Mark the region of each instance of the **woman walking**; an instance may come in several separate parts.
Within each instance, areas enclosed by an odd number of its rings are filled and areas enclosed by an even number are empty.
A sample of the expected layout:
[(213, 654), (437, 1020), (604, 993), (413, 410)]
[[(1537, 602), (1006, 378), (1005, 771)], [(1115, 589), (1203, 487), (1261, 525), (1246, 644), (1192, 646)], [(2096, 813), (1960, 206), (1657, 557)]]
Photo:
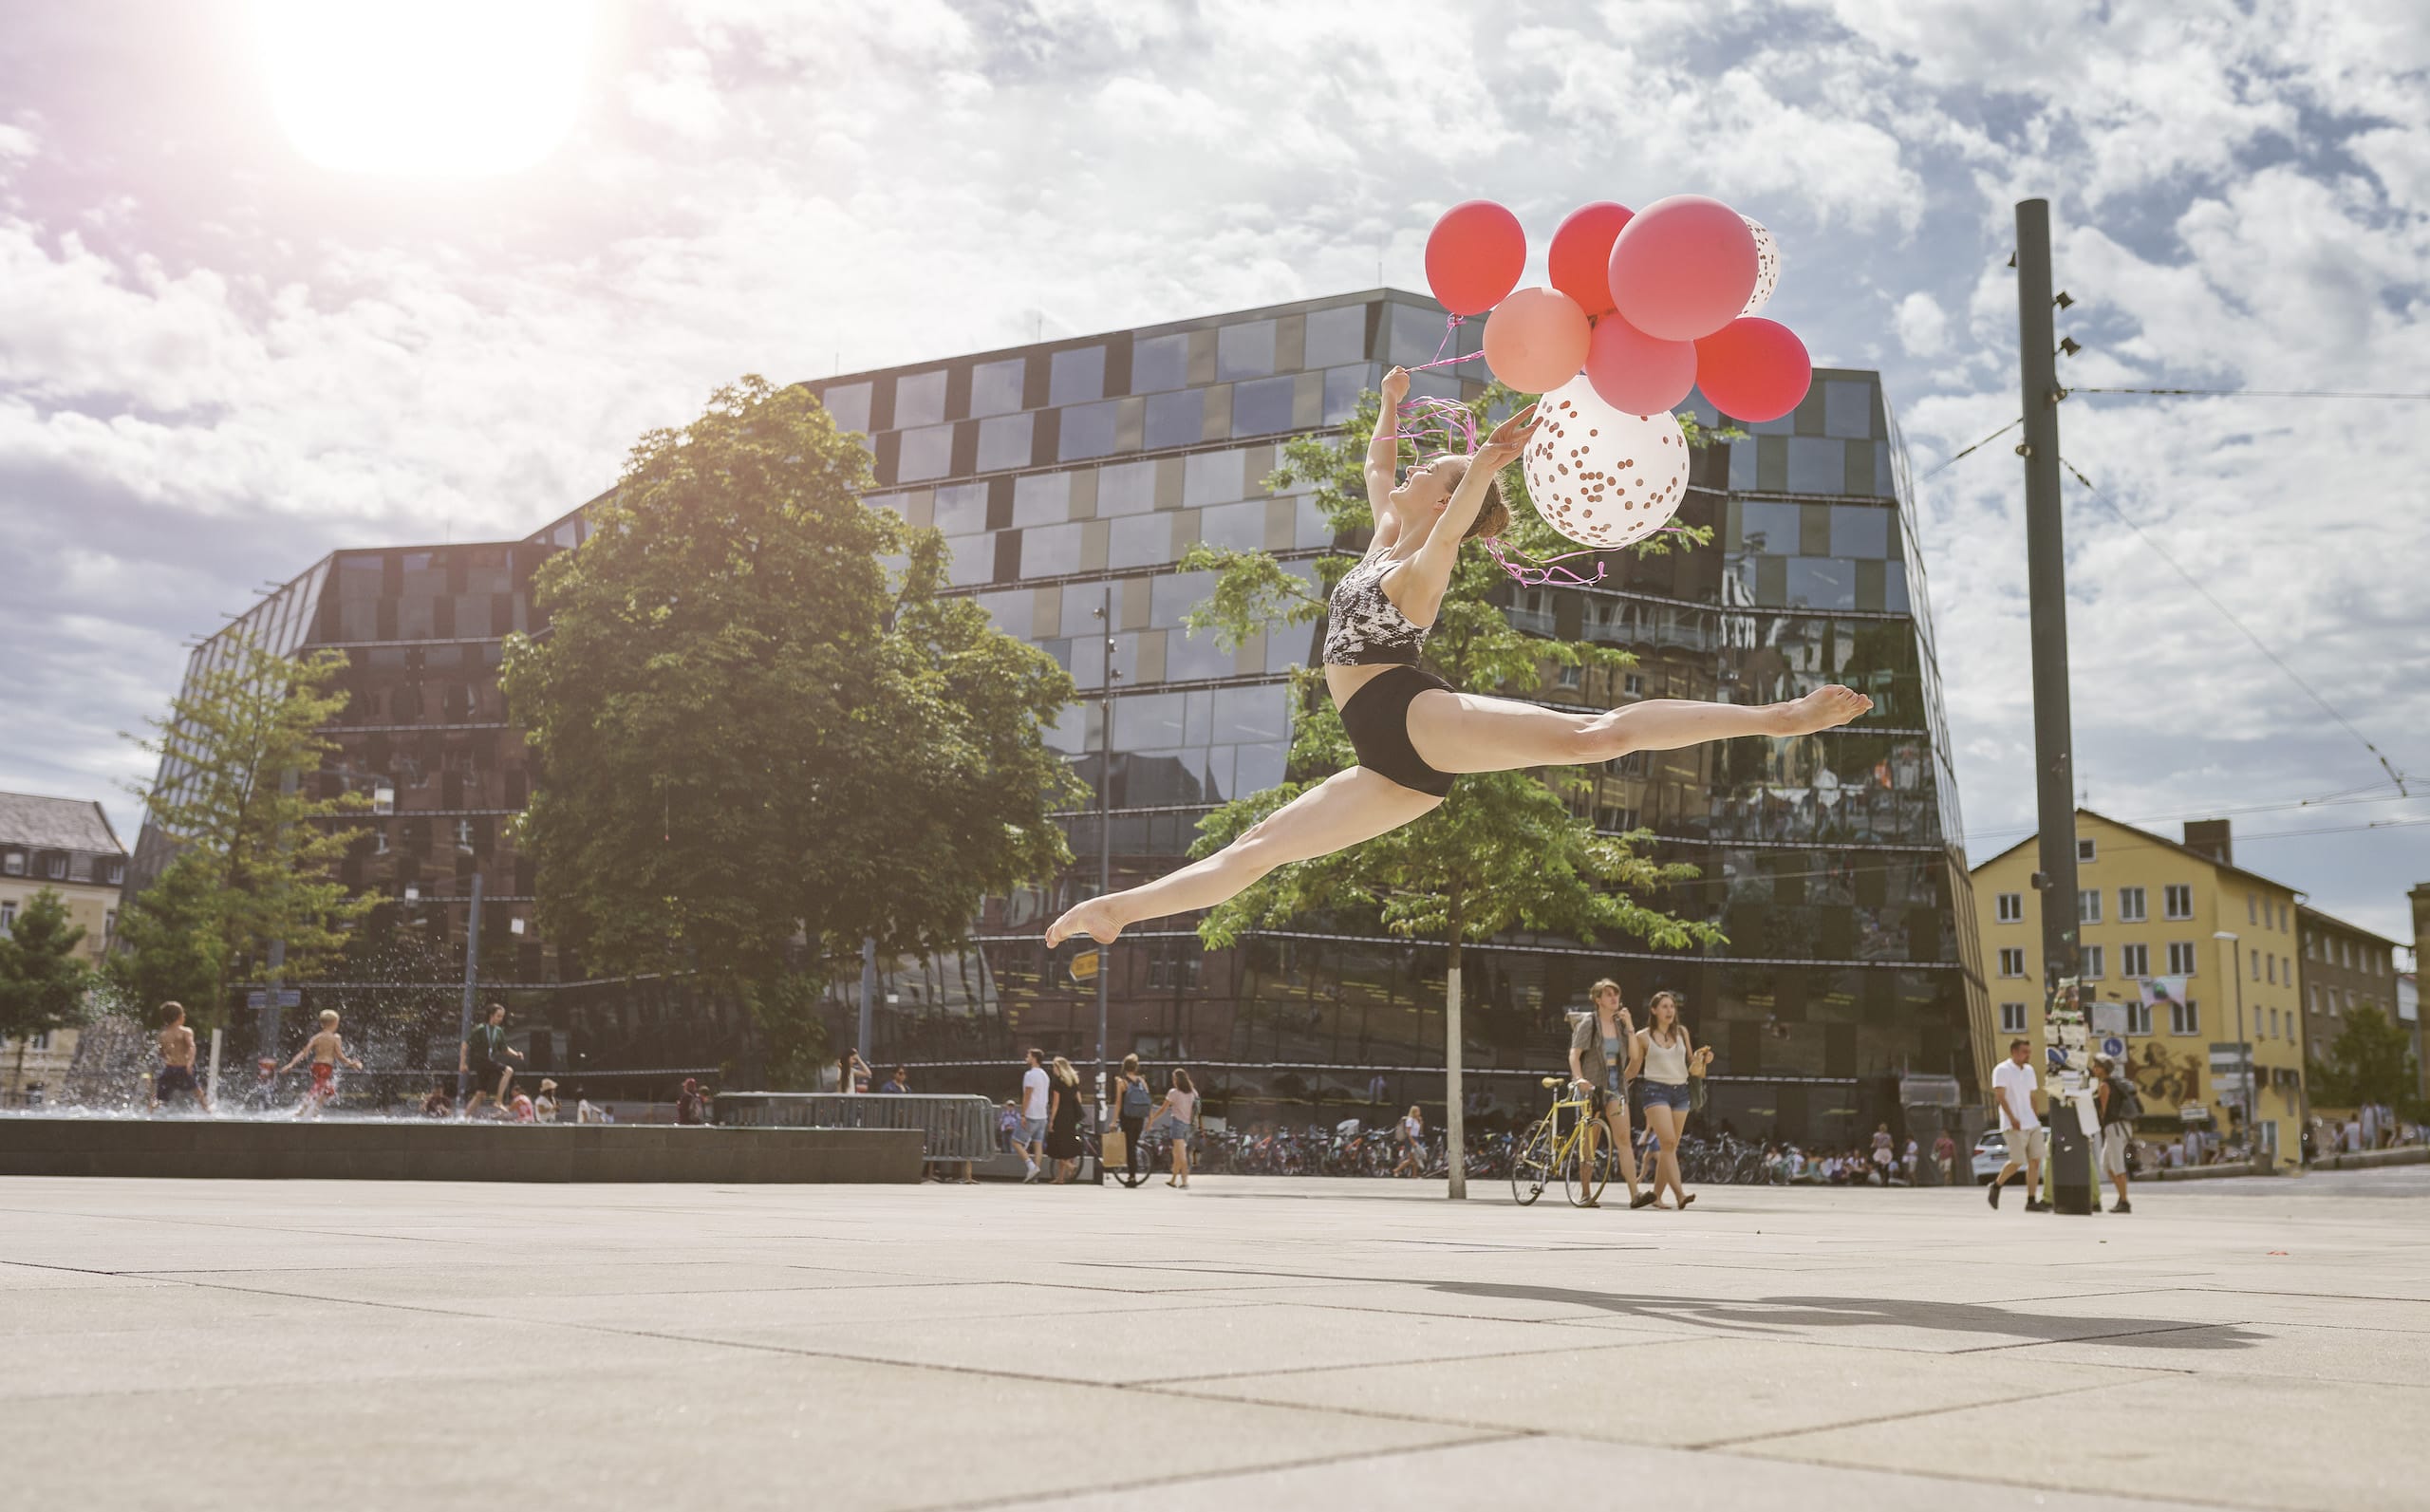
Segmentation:
[(1046, 1152), (1055, 1163), (1054, 1185), (1064, 1185), (1076, 1174), (1083, 1148), (1080, 1129), (1081, 1107), (1078, 1073), (1067, 1058), (1057, 1055), (1051, 1062), (1049, 1128), (1046, 1137)]
[[(1573, 1081), (1586, 1085), (1591, 1121), (1582, 1143), (1582, 1160), (1591, 1163), (1596, 1157), (1598, 1123), (1608, 1131), (1615, 1159), (1628, 1190), (1632, 1209), (1649, 1205), (1657, 1196), (1640, 1191), (1636, 1160), (1630, 1137), (1624, 1072), (1632, 1057), (1635, 1026), (1616, 980), (1607, 978), (1597, 981), (1589, 992), (1594, 1007), (1576, 1026), (1569, 1054)], [(1599, 1206), (1599, 1203), (1591, 1197), (1581, 1205)]]
[(1758, 706), (1650, 699), (1591, 717), (1458, 690), (1421, 666), (1423, 649), (1467, 541), (1500, 534), (1510, 518), (1495, 486), (1499, 471), (1522, 454), (1535, 430), (1534, 405), (1500, 424), (1473, 454), (1432, 453), (1399, 479), (1396, 420), (1411, 376), (1396, 366), (1382, 381), (1383, 411), (1366, 456), (1365, 476), (1375, 529), (1367, 553), (1333, 588), (1322, 657), (1326, 680), (1357, 761), (1259, 821), (1223, 850), (1142, 886), (1083, 901), (1056, 919), (1044, 936), (1050, 949), (1080, 933), (1105, 943), (1137, 922), (1218, 905), (1282, 865), (1331, 854), (1408, 824), (1444, 803), (1458, 774), (1605, 762), (1640, 750), (1668, 750), (1743, 736), (1789, 737), (1843, 725), (1872, 708), (1870, 698), (1833, 683), (1790, 702)]
[(1147, 1119), (1151, 1111), (1153, 1097), (1148, 1078), (1141, 1071), (1139, 1057), (1133, 1053), (1125, 1056), (1115, 1080), (1113, 1096), (1126, 1147), (1126, 1175), (1131, 1185), (1137, 1185), (1140, 1147)]
[(1189, 1175), (1189, 1143), (1193, 1136), (1198, 1107), (1198, 1095), (1187, 1071), (1176, 1068), (1171, 1074), (1168, 1091), (1155, 1116), (1158, 1121), (1169, 1119), (1177, 1126), (1171, 1141), (1171, 1173), (1168, 1185), (1187, 1188)]
[(1424, 1175), (1425, 1127), (1421, 1106), (1412, 1103), (1399, 1124), (1398, 1136), (1403, 1148), (1401, 1155), (1392, 1173), (1394, 1177), (1404, 1176), (1420, 1177)]
[(1655, 1203), (1666, 1186), (1673, 1194), (1676, 1207), (1683, 1210), (1694, 1198), (1683, 1190), (1677, 1157), (1678, 1141), (1686, 1126), (1692, 1102), (1691, 1077), (1702, 1075), (1713, 1054), (1710, 1048), (1693, 1048), (1687, 1027), (1678, 1020), (1676, 997), (1668, 990), (1654, 994), (1649, 1004), (1649, 1025), (1635, 1035), (1629, 1072), (1638, 1082), (1646, 1121), (1659, 1145), (1654, 1190)]

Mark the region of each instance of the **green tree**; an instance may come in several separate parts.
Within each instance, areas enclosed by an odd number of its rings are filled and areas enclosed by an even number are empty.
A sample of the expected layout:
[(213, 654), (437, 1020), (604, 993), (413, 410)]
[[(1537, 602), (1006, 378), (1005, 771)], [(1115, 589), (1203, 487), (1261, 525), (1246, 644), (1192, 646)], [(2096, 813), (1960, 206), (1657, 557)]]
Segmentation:
[(2333, 1106), (2358, 1107), (2376, 1103), (2411, 1112), (2420, 1109), (2420, 1085), (2417, 1065), (2408, 1036), (2397, 1023), (2375, 1008), (2366, 1006), (2350, 1011), (2323, 1060), (2315, 1060), (2308, 1070), (2315, 1100)]
[(975, 599), (946, 596), (944, 538), (859, 499), (871, 481), (867, 452), (807, 394), (753, 377), (718, 392), (698, 421), (644, 437), (585, 544), (544, 564), (534, 596), (551, 619), (547, 634), (509, 641), (503, 684), (542, 766), (521, 831), (537, 863), (540, 920), (552, 937), (610, 972), (693, 971), (751, 1007), (776, 1074), (796, 1080), (818, 1059), (813, 1001), (832, 960), (872, 936), (886, 951), (931, 950), (962, 936), (986, 895), (1053, 873), (1069, 852), (1052, 812), (1085, 795), (1042, 737), (1073, 697), (1072, 681), (1046, 654), (999, 631)]
[(215, 882), (210, 857), (191, 849), (175, 859), (122, 913), (112, 953), (103, 961), (103, 974), (124, 1010), (151, 1023), (160, 1003), (174, 1000), (189, 1006), (198, 1016), (208, 1014), (222, 980), (224, 943), (218, 927), (214, 899)]
[(0, 1038), (15, 1038), (17, 1045), (13, 1085), (23, 1088), (25, 1059), (29, 1036), (68, 1027), (84, 1020), (95, 974), (76, 954), (87, 931), (70, 924), (64, 900), (56, 889), (45, 887), (19, 910), (10, 930), (0, 934)]
[[(338, 746), (322, 729), (347, 706), (348, 694), (330, 685), (348, 663), (344, 653), (328, 649), (301, 659), (277, 655), (239, 630), (173, 700), (169, 718), (153, 721), (156, 737), (139, 743), (160, 760), (155, 784), (139, 792), (152, 822), (192, 860), (178, 915), (208, 937), (209, 943), (165, 942), (173, 953), (210, 961), (211, 990), (187, 1005), (197, 1028), (224, 1022), (236, 982), (275, 982), (305, 978), (346, 944), (349, 929), (377, 901), (349, 894), (333, 870), (361, 831), (334, 821), (369, 804), (360, 793), (321, 795), (316, 774)], [(175, 977), (182, 969), (171, 963), (161, 973)]]
[[(1686, 949), (1721, 942), (1718, 928), (1641, 904), (1636, 897), (1700, 875), (1692, 865), (1659, 865), (1637, 853), (1649, 831), (1598, 835), (1590, 818), (1592, 779), (1574, 769), (1461, 775), (1450, 800), (1410, 825), (1338, 853), (1282, 868), (1209, 913), (1199, 931), (1209, 948), (1314, 912), (1372, 909), (1390, 932), (1447, 946), (1447, 1134), (1452, 1149), (1463, 1148), (1461, 948), (1516, 928), (1562, 934), (1590, 942), (1608, 933), (1633, 935), (1662, 948)], [(1610, 669), (1635, 664), (1633, 655), (1614, 647), (1532, 636), (1514, 628), (1505, 611), (1509, 576), (1482, 550), (1462, 553), (1425, 651), (1425, 665), (1461, 690), (1534, 692), (1547, 665)], [(1356, 558), (1338, 554), (1317, 559), (1315, 583), (1269, 554), (1196, 547), (1181, 566), (1220, 574), (1206, 602), (1188, 617), (1187, 626), (1231, 647), (1272, 625), (1305, 625), (1322, 615), (1331, 588)], [(1295, 672), (1296, 719), (1286, 782), (1227, 804), (1203, 819), (1192, 855), (1207, 855), (1355, 757), (1318, 667)], [(1336, 436), (1302, 437), (1289, 443), (1271, 485), (1313, 484), (1315, 500), (1338, 538), (1363, 539), (1372, 526), (1362, 467), (1381, 402), (1372, 392)], [(1528, 503), (1518, 468), (1500, 479), (1512, 518), (1505, 542), (1539, 559), (1577, 549), (1545, 527)], [(1685, 527), (1639, 544), (1640, 555), (1710, 541), (1709, 529)], [(1511, 406), (1518, 397), (1497, 387), (1473, 403), (1478, 416)], [(1465, 1195), (1465, 1170), (1452, 1161), (1451, 1196)], [(1714, 439), (1682, 416), (1693, 446)]]

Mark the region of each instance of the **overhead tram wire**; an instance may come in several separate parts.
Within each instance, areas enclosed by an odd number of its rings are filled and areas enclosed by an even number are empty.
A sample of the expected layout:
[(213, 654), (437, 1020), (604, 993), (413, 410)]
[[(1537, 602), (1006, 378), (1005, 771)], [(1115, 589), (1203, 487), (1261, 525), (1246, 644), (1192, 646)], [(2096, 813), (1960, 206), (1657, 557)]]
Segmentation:
[(2401, 401), (2430, 400), (2430, 392), (2346, 391), (2281, 391), (2174, 387), (2069, 387), (2067, 393), (2074, 394), (2185, 397), (2263, 397), (2284, 399), (2388, 400)]
[(2155, 539), (2122, 511), (2071, 461), (2062, 457), (2059, 460), (2070, 475), (2195, 590), (2235, 627), (2273, 664), (2298, 685), (2333, 721), (2356, 738), (2372, 755), (2402, 794), (2410, 794), (2403, 776), (2383, 752), (2196, 577), (2177, 561)]
[(1921, 476), (1922, 478), (1931, 478), (1956, 462), (2022, 424), (2022, 416), (1985, 438), (1956, 453)]

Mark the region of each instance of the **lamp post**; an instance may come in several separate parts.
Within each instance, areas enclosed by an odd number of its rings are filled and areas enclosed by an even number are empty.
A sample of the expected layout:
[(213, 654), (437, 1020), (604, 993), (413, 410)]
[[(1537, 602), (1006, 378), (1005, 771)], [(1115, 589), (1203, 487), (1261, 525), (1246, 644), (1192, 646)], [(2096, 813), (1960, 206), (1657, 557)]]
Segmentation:
[[(1101, 605), (1093, 612), (1102, 626), (1103, 663), (1100, 694), (1101, 722), (1097, 802), (1099, 836), (1099, 894), (1100, 898), (1111, 891), (1111, 854), (1110, 813), (1112, 690), (1117, 674), (1113, 664), (1114, 639), (1111, 615), (1111, 577), (1101, 580)], [(1104, 942), (1096, 942), (1096, 1068), (1095, 1088), (1096, 1124), (1101, 1138), (1109, 1111), (1107, 1104), (1108, 1073), (1107, 1058), (1110, 948)], [(1104, 1178), (1102, 1154), (1097, 1162), (1096, 1183), (1102, 1185)]]
[(2240, 937), (2233, 930), (2215, 931), (2214, 940), (2230, 945), (2228, 971), (2234, 987), (2238, 1051), (2244, 1105), (2249, 1164), (2258, 1154), (2259, 1145), (2252, 1083), (2253, 1079), (2250, 1044), (2246, 1036), (2244, 1011), (2241, 999), (2241, 977), (2237, 971), (2237, 953), (2234, 947)]

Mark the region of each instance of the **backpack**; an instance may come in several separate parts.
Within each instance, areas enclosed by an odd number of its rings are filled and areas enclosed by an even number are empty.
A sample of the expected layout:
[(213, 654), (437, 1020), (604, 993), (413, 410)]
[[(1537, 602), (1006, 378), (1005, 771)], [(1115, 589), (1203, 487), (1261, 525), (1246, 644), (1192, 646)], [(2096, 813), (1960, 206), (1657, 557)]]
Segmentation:
[(1145, 1080), (1133, 1078), (1126, 1086), (1122, 1100), (1122, 1117), (1145, 1118), (1150, 1111), (1150, 1094)]
[(2143, 1113), (2139, 1092), (2132, 1081), (2124, 1077), (2113, 1076), (2110, 1080), (2110, 1103), (2105, 1124), (2131, 1124), (2141, 1117)]

